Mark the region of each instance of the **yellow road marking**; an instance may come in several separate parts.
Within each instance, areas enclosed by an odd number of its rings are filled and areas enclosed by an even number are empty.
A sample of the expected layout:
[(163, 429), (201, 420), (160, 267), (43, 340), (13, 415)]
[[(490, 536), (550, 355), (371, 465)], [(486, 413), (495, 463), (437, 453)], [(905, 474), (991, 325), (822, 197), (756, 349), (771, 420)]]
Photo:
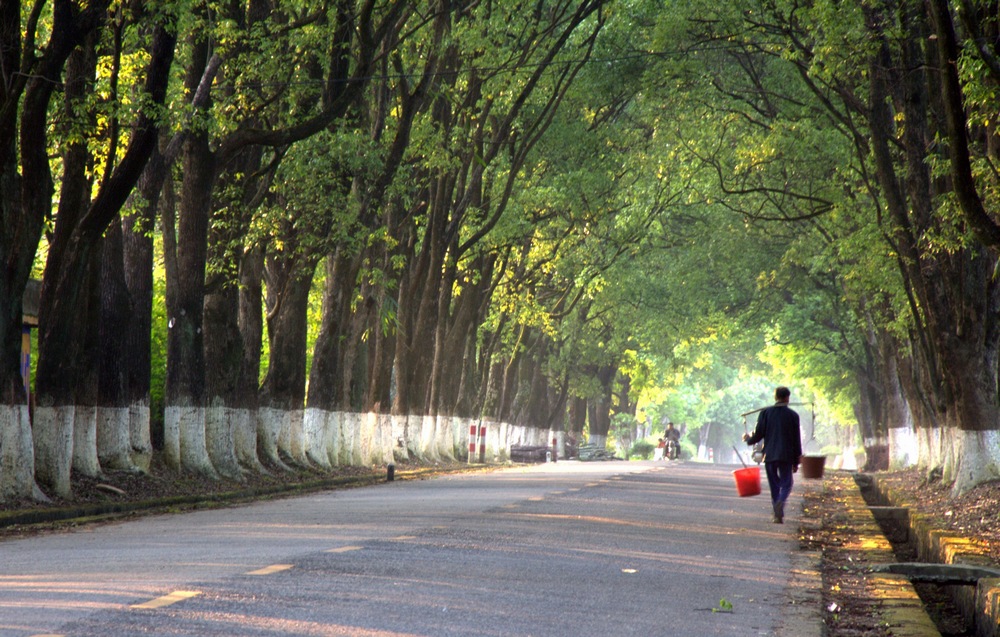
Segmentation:
[(249, 575), (266, 575), (286, 570), (293, 568), (294, 565), (290, 564), (276, 564), (245, 573)]
[(175, 591), (169, 594), (143, 603), (130, 606), (130, 608), (139, 609), (155, 609), (165, 607), (184, 600), (195, 597), (202, 593), (199, 591)]
[(401, 535), (394, 538), (394, 539), (398, 541), (405, 540), (409, 540), (416, 539), (416, 536), (408, 535)]
[(358, 546), (343, 546), (325, 551), (325, 552), (336, 553), (342, 553), (356, 550), (360, 550), (364, 547)]

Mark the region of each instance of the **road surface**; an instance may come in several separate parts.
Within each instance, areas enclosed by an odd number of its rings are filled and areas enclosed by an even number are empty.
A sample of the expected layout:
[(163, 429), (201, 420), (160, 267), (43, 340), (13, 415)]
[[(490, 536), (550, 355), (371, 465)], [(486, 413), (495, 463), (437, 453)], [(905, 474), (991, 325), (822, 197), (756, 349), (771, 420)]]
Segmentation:
[(427, 636), (757, 636), (775, 635), (789, 604), (790, 557), (797, 549), (798, 496), (790, 503), (785, 525), (772, 524), (768, 496), (738, 497), (730, 467), (682, 462), (565, 462), (421, 480), (408, 480), (223, 509), (161, 516), (0, 543), (0, 636), (267, 635)]

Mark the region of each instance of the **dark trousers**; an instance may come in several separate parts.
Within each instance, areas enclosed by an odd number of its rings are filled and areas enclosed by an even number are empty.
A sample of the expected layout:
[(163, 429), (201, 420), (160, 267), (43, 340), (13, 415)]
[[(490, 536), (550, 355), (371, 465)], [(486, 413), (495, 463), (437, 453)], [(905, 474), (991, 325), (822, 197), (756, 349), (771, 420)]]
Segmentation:
[(794, 467), (793, 463), (786, 461), (765, 461), (765, 469), (769, 485), (772, 502), (784, 502), (790, 495), (793, 483), (793, 479)]

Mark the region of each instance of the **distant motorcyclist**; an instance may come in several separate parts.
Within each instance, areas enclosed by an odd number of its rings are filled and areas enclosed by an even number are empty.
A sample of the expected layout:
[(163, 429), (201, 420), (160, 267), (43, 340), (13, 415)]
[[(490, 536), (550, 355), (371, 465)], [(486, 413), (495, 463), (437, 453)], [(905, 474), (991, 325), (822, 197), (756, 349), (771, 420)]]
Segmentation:
[(664, 433), (664, 439), (666, 444), (665, 457), (668, 459), (675, 459), (679, 457), (680, 447), (680, 433), (674, 426), (672, 422), (669, 421)]

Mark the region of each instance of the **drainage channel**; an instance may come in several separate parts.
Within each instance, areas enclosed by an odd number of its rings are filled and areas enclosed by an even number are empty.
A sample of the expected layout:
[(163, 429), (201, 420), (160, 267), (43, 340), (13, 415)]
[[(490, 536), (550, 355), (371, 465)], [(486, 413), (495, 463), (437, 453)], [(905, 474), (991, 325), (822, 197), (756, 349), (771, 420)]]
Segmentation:
[(981, 577), (995, 577), (996, 573), (988, 573), (983, 570), (919, 562), (917, 547), (911, 529), (908, 509), (889, 505), (881, 500), (868, 475), (855, 473), (855, 480), (864, 499), (873, 516), (892, 547), (897, 563), (875, 568), (879, 571), (904, 575), (909, 579), (942, 637), (976, 637), (973, 617), (961, 611), (956, 602), (959, 597), (959, 591), (965, 589), (975, 595), (975, 581)]

